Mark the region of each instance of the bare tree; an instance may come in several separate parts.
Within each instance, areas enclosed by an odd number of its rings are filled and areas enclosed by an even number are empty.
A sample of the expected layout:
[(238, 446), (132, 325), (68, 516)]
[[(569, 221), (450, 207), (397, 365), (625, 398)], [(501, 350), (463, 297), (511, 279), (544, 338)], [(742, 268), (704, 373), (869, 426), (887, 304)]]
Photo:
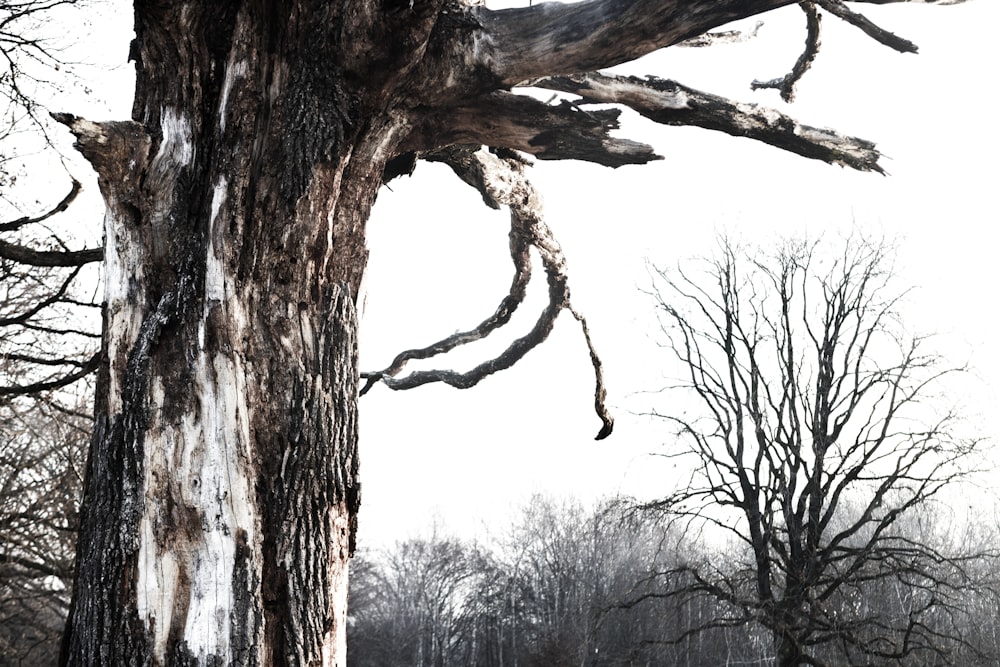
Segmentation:
[[(60, 114), (95, 170), (109, 210), (105, 219), (105, 319), (94, 436), (86, 482), (77, 573), (63, 660), (71, 664), (344, 664), (347, 576), (360, 497), (357, 443), (357, 318), (355, 306), (367, 260), (365, 225), (380, 185), (426, 159), (444, 160), (492, 206), (511, 208), (511, 255), (516, 275), (497, 312), (475, 329), (407, 353), (365, 379), (399, 389), (439, 381), (466, 388), (515, 363), (547, 337), (559, 312), (567, 311), (588, 328), (570, 302), (564, 256), (539, 215), (536, 197), (524, 174), (526, 153), (544, 159), (582, 159), (614, 167), (657, 159), (651, 147), (612, 136), (620, 111), (582, 107), (609, 103), (634, 108), (660, 123), (696, 125), (750, 137), (811, 158), (881, 172), (874, 144), (660, 80), (637, 80), (593, 72), (698, 37), (723, 24), (794, 3), (789, 0), (594, 0), (568, 5), (549, 3), (500, 11), (460, 0), (245, 0), (234, 2), (136, 0), (132, 58), (138, 72), (132, 120), (100, 123)], [(530, 332), (470, 372), (426, 371), (400, 375), (409, 358), (426, 358), (486, 335), (506, 323), (523, 298), (532, 248), (543, 258), (550, 302)], [(875, 27), (836, 0), (817, 3), (895, 49), (914, 47)], [(597, 354), (588, 344), (596, 375), (595, 404), (604, 438), (612, 431)], [(550, 104), (513, 91), (519, 84), (570, 92), (581, 99)], [(818, 47), (818, 30), (810, 30), (808, 50)]]
[(351, 584), (352, 607), (358, 597), (357, 614), (352, 611), (349, 638), (365, 649), (349, 662), (353, 665), (379, 667), (456, 667), (475, 663), (469, 656), (475, 640), (469, 636), (471, 610), (475, 609), (478, 580), (489, 571), (485, 556), (476, 547), (452, 538), (440, 537), (436, 528), (428, 538), (411, 539), (396, 543), (393, 548), (365, 557), (360, 581)]
[(958, 437), (958, 414), (939, 397), (947, 375), (959, 371), (929, 349), (927, 337), (909, 336), (898, 318), (901, 293), (892, 287), (893, 248), (855, 234), (829, 255), (821, 243), (789, 242), (774, 251), (744, 251), (723, 240), (717, 258), (705, 262), (704, 271), (658, 271), (656, 298), (671, 351), (683, 370), (676, 386), (695, 399), (690, 411), (673, 402), (670, 412), (655, 414), (678, 426), (679, 456), (693, 461), (695, 475), (683, 486), (653, 506), (721, 530), (734, 541), (738, 566), (729, 568), (693, 563), (672, 572), (687, 582), (671, 594), (710, 594), (726, 605), (726, 612), (693, 631), (715, 626), (759, 624), (772, 634), (777, 665), (948, 663), (953, 650), (969, 646), (968, 636), (953, 622), (974, 582), (968, 567), (986, 553), (937, 544), (907, 528), (907, 518), (923, 513), (975, 468), (978, 440)]
[(55, 664), (70, 599), (76, 539), (77, 512), (83, 484), (83, 467), (91, 422), (88, 414), (65, 408), (66, 396), (56, 400), (46, 396), (35, 396), (34, 400), (0, 401), (0, 663), (40, 667)]
[(74, 181), (71, 190), (56, 206), (38, 215), (22, 217), (0, 224), (0, 358), (0, 402), (19, 396), (36, 395), (70, 385), (96, 371), (98, 365), (100, 336), (96, 314), (100, 306), (95, 289), (87, 290), (82, 275), (96, 282), (96, 273), (86, 269), (102, 260), (102, 248), (72, 249), (55, 233), (45, 227), (48, 220), (67, 209), (79, 193), (80, 185)]

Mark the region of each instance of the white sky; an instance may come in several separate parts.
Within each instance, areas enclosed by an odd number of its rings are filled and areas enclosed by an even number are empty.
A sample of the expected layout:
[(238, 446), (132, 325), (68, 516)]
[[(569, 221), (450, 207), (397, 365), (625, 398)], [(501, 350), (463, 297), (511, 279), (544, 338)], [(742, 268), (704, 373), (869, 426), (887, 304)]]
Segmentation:
[[(1000, 24), (1000, 2), (978, 0), (953, 7), (911, 5), (855, 6), (881, 25), (919, 44), (920, 55), (899, 55), (824, 14), (823, 49), (790, 108), (772, 91), (750, 92), (750, 81), (785, 75), (804, 42), (804, 18), (795, 6), (763, 17), (765, 24), (752, 42), (709, 49), (670, 49), (620, 70), (671, 78), (705, 91), (781, 108), (807, 124), (830, 127), (878, 142), (891, 177), (862, 174), (783, 153), (767, 146), (698, 129), (660, 127), (626, 111), (619, 135), (652, 144), (665, 161), (614, 170), (580, 163), (536, 163), (532, 179), (545, 196), (547, 218), (568, 256), (575, 305), (586, 314), (603, 360), (616, 427), (610, 439), (595, 443), (592, 369), (576, 322), (563, 313), (551, 338), (514, 367), (465, 392), (435, 385), (398, 393), (379, 386), (361, 400), (363, 503), (359, 522), (362, 548), (425, 532), (435, 520), (459, 534), (482, 534), (487, 525), (501, 531), (511, 512), (535, 491), (574, 496), (586, 501), (615, 492), (652, 496), (671, 485), (680, 472), (649, 455), (670, 436), (665, 426), (635, 415), (662, 382), (652, 303), (638, 289), (648, 284), (645, 258), (662, 265), (712, 252), (716, 231), (729, 230), (751, 241), (858, 228), (900, 239), (900, 285), (916, 285), (906, 317), (912, 332), (940, 332), (941, 350), (957, 363), (968, 361), (977, 371), (960, 390), (971, 421), (995, 438), (1000, 362), (995, 343), (996, 259), (1000, 213), (996, 198), (1000, 141), (996, 122), (998, 91), (994, 28)], [(369, 371), (385, 366), (398, 351), (424, 345), (475, 325), (494, 310), (512, 276), (507, 251), (507, 213), (487, 210), (476, 193), (440, 165), (420, 163), (413, 178), (396, 180), (380, 194), (371, 222), (367, 305), (362, 334), (362, 367)], [(81, 101), (78, 90), (68, 92), (64, 109), (89, 118), (129, 117), (132, 67), (126, 63), (131, 17), (127, 2), (115, 0), (80, 13), (89, 36), (80, 44), (96, 62), (116, 65), (110, 73), (93, 70), (95, 94)], [(542, 304), (543, 280), (502, 339), (439, 362), (462, 371), (528, 330)], [(88, 182), (87, 196), (97, 197), (96, 183)], [(90, 174), (80, 161), (74, 173)]]

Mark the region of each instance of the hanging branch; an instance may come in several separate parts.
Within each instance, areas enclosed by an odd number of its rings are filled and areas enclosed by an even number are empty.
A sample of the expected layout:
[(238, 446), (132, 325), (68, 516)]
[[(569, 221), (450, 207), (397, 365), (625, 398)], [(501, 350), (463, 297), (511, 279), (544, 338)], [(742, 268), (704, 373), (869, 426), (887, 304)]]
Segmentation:
[(820, 46), (821, 18), (814, 2), (803, 2), (799, 5), (807, 16), (807, 36), (804, 50), (797, 60), (790, 73), (783, 77), (766, 81), (754, 80), (751, 85), (751, 90), (766, 89), (777, 89), (785, 102), (790, 103), (794, 100), (796, 84), (810, 68), (819, 51)]
[[(510, 367), (547, 339), (560, 312), (568, 309), (582, 326), (595, 373), (595, 409), (603, 425), (596, 439), (603, 439), (612, 433), (613, 421), (605, 405), (606, 392), (600, 360), (593, 345), (586, 321), (571, 305), (565, 258), (561, 248), (541, 216), (539, 199), (533, 187), (523, 174), (524, 160), (506, 151), (489, 152), (462, 147), (444, 149), (426, 158), (445, 162), (466, 182), (479, 190), (488, 205), (507, 205), (511, 213), (510, 245), (515, 274), (510, 290), (494, 314), (472, 330), (458, 333), (427, 347), (405, 351), (397, 356), (390, 366), (380, 371), (361, 374), (367, 381), (361, 393), (366, 393), (379, 380), (393, 390), (408, 389), (434, 382), (442, 382), (457, 388), (471, 388), (490, 375)], [(530, 278), (530, 251), (533, 247), (538, 252), (544, 268), (548, 285), (549, 301), (529, 332), (511, 343), (502, 353), (464, 373), (448, 370), (417, 371), (398, 378), (408, 361), (433, 357), (465, 344), (480, 340), (505, 324), (522, 301)]]

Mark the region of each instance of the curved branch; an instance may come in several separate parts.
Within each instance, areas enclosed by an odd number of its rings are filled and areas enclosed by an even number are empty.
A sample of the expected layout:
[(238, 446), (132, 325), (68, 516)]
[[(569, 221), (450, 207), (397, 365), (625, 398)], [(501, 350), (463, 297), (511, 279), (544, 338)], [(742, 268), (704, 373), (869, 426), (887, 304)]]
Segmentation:
[[(514, 313), (523, 302), (531, 276), (530, 245), (523, 234), (517, 234), (512, 227), (510, 235), (510, 256), (515, 268), (515, 274), (508, 292), (494, 313), (473, 329), (455, 334), (424, 348), (411, 349), (398, 354), (389, 367), (376, 373), (362, 374), (368, 380), (359, 393), (364, 396), (379, 380), (398, 375), (410, 360), (427, 359), (447, 352), (459, 346), (483, 339), (499, 328), (507, 324)], [(487, 204), (493, 208), (499, 208), (502, 202), (507, 198), (503, 192), (499, 191), (487, 172), (486, 166), (471, 147), (454, 147), (424, 157), (430, 161), (439, 161), (447, 163), (461, 179), (479, 190)], [(398, 386), (392, 388), (409, 388)]]
[(73, 178), (70, 192), (54, 207), (48, 211), (38, 216), (34, 217), (27, 216), (5, 223), (0, 224), (0, 232), (7, 232), (14, 231), (26, 225), (44, 221), (56, 214), (65, 211), (76, 198), (82, 189), (80, 182)]
[[(463, 180), (480, 190), (486, 203), (508, 205), (511, 213), (511, 256), (516, 270), (509, 292), (495, 313), (474, 329), (456, 334), (427, 347), (403, 352), (385, 370), (361, 374), (367, 381), (362, 393), (366, 392), (379, 380), (393, 390), (408, 389), (434, 382), (442, 382), (457, 388), (470, 388), (491, 375), (512, 366), (529, 352), (547, 339), (560, 312), (568, 309), (581, 324), (595, 371), (595, 409), (603, 424), (596, 439), (603, 439), (612, 433), (613, 420), (604, 404), (606, 394), (600, 360), (593, 345), (585, 319), (571, 306), (565, 258), (551, 231), (541, 219), (538, 195), (523, 174), (524, 160), (505, 151), (494, 154), (483, 151), (474, 152), (465, 146), (441, 151), (432, 158), (448, 163)], [(499, 355), (464, 373), (447, 370), (418, 371), (397, 378), (409, 360), (429, 358), (483, 338), (509, 321), (511, 315), (523, 300), (530, 273), (530, 248), (535, 249), (541, 257), (548, 283), (549, 301), (530, 331), (514, 341)]]
[(48, 296), (38, 301), (25, 311), (19, 314), (0, 318), (0, 326), (21, 325), (27, 327), (29, 321), (44, 309), (57, 303), (63, 302), (68, 291), (71, 285), (81, 270), (81, 266), (77, 266), (67, 277), (62, 283), (59, 288)]
[(80, 366), (77, 370), (52, 380), (41, 381), (25, 385), (16, 385), (0, 386), (0, 397), (14, 395), (27, 395), (64, 387), (74, 383), (83, 378), (97, 371), (100, 361), (100, 355), (96, 354), (89, 360)]
[(807, 16), (807, 35), (805, 49), (796, 62), (791, 72), (783, 77), (767, 81), (753, 81), (751, 85), (752, 90), (771, 88), (779, 90), (782, 99), (786, 102), (793, 102), (795, 93), (795, 87), (798, 82), (810, 68), (819, 51), (821, 18), (813, 2), (802, 2), (800, 6)]
[(553, 77), (532, 81), (535, 86), (580, 95), (583, 103), (616, 103), (628, 106), (657, 123), (676, 126), (695, 126), (753, 139), (802, 156), (865, 171), (885, 172), (878, 164), (880, 154), (872, 142), (842, 135), (832, 130), (807, 126), (777, 111), (753, 104), (739, 103), (690, 88), (671, 80), (615, 76), (599, 73), (588, 73), (567, 77)]

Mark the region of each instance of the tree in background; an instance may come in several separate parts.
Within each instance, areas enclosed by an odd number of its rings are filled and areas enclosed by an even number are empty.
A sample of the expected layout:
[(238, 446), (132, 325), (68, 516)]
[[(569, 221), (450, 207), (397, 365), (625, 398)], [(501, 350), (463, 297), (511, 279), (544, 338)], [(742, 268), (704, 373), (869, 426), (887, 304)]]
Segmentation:
[[(64, 224), (82, 186), (57, 166), (59, 155), (52, 142), (45, 98), (72, 82), (73, 67), (65, 62), (64, 22), (72, 21), (76, 1), (26, 0), (0, 3), (0, 268), (0, 664), (55, 665), (71, 593), (79, 500), (82, 493), (86, 445), (91, 429), (92, 375), (98, 367), (100, 340), (95, 266), (103, 257), (102, 249), (81, 247)], [(68, 193), (58, 200), (58, 179), (64, 175)], [(41, 162), (48, 168), (34, 171)]]
[(99, 363), (99, 340), (94, 265), (102, 256), (101, 248), (72, 250), (60, 235), (47, 226), (51, 218), (67, 209), (80, 187), (76, 184), (58, 206), (44, 213), (0, 223), (0, 624), (5, 629), (0, 654), (18, 656), (22, 665), (51, 665), (56, 661), (58, 640), (69, 603), (77, 526), (77, 510), (82, 491), (86, 444), (92, 425), (92, 377)]
[(670, 572), (686, 583), (670, 595), (711, 595), (725, 605), (726, 614), (706, 620), (703, 627), (757, 623), (771, 633), (778, 666), (807, 664), (934, 663), (952, 661), (957, 650), (970, 648), (967, 630), (956, 622), (974, 582), (974, 563), (997, 550), (973, 544), (932, 542), (912, 528), (912, 519), (949, 500), (947, 492), (974, 469), (979, 441), (959, 436), (958, 414), (942, 404), (946, 377), (959, 371), (928, 349), (928, 338), (908, 335), (899, 319), (900, 293), (892, 285), (893, 251), (883, 243), (854, 235), (832, 250), (820, 243), (786, 242), (775, 250), (746, 251), (723, 239), (718, 255), (695, 274), (688, 266), (658, 273), (656, 297), (670, 351), (682, 369), (674, 388), (694, 398), (689, 411), (676, 395), (669, 413), (654, 413), (677, 426), (681, 450), (675, 455), (692, 462), (695, 473), (688, 482), (653, 506), (728, 534), (741, 567), (728, 569), (692, 563)]
[(366, 647), (352, 656), (352, 665), (376, 667), (439, 667), (447, 665), (476, 664), (472, 656), (475, 642), (469, 617), (477, 602), (478, 582), (490, 569), (477, 549), (453, 538), (440, 538), (435, 530), (428, 538), (416, 538), (397, 543), (394, 548), (383, 553), (377, 562), (362, 558), (354, 571), (358, 581), (351, 591), (351, 600), (362, 613), (351, 617), (352, 621), (348, 631), (349, 641)]
[(41, 666), (55, 665), (70, 599), (76, 539), (77, 515), (83, 484), (83, 467), (91, 426), (89, 412), (82, 412), (89, 403), (89, 394), (76, 410), (66, 409), (66, 395), (58, 398), (43, 395), (30, 402), (25, 400), (0, 404), (0, 665)]
[[(100, 335), (96, 312), (100, 304), (95, 302), (96, 265), (104, 256), (101, 248), (78, 248), (59, 220), (78, 198), (82, 185), (58, 167), (59, 154), (50, 135), (52, 122), (43, 102), (72, 79), (73, 66), (65, 62), (66, 30), (58, 23), (73, 21), (79, 0), (25, 0), (16, 2), (0, 1), (0, 164), (0, 404), (18, 396), (35, 395), (68, 386), (98, 369)], [(59, 200), (51, 194), (59, 175), (65, 175), (68, 193)], [(41, 161), (48, 168), (43, 174), (31, 172)]]

